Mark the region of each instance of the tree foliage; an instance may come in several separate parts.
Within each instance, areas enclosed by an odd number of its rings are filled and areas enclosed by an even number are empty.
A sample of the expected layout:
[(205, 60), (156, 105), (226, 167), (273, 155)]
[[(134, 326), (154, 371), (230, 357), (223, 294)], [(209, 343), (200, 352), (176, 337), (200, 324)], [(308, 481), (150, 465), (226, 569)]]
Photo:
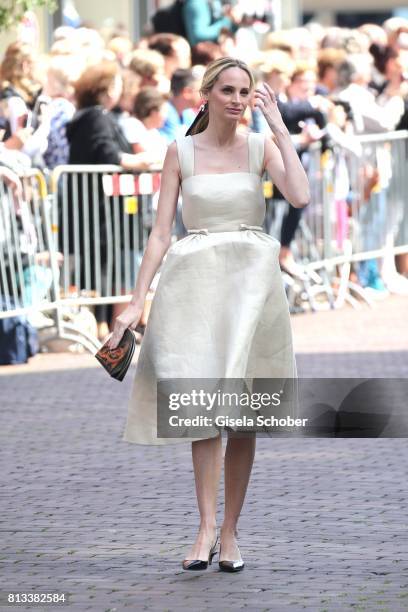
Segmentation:
[(0, 0), (0, 31), (6, 31), (18, 24), (24, 15), (25, 12), (40, 7), (45, 7), (51, 14), (57, 9), (57, 4), (56, 0)]

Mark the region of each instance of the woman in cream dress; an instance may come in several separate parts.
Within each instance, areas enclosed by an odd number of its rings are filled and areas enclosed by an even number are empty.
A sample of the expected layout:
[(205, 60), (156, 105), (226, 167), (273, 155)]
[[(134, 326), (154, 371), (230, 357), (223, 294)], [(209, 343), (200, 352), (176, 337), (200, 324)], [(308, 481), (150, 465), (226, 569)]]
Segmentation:
[[(131, 302), (125, 311), (117, 317), (109, 346), (116, 347), (126, 328), (135, 329), (142, 314), (145, 296), (161, 263), (161, 272), (141, 346), (123, 440), (138, 444), (161, 444), (191, 441), (200, 523), (198, 534), (183, 563), (184, 570), (206, 569), (217, 551), (216, 502), (223, 456), (221, 428), (205, 428), (202, 435), (189, 436), (193, 428), (186, 428), (182, 437), (160, 436), (158, 417), (158, 382), (170, 379), (178, 381), (197, 379), (250, 380), (254, 378), (297, 378), (288, 306), (278, 261), (280, 243), (262, 230), (265, 211), (262, 178), (265, 169), (290, 203), (296, 207), (305, 207), (310, 200), (308, 181), (276, 104), (275, 96), (269, 85), (255, 89), (253, 75), (245, 62), (226, 56), (207, 65), (200, 91), (205, 102), (186, 136), (179, 137), (169, 146), (164, 163), (156, 220), (147, 244)], [(226, 571), (238, 571), (244, 567), (236, 539), (238, 521), (245, 496), (254, 458), (256, 434), (236, 435), (233, 428), (228, 433), (225, 455), (225, 514), (220, 533), (219, 568)], [(255, 132), (247, 135), (236, 132), (240, 117), (250, 102), (261, 109), (274, 135), (275, 141)], [(182, 217), (188, 233), (183, 239), (171, 245), (171, 235), (180, 187), (182, 191)]]

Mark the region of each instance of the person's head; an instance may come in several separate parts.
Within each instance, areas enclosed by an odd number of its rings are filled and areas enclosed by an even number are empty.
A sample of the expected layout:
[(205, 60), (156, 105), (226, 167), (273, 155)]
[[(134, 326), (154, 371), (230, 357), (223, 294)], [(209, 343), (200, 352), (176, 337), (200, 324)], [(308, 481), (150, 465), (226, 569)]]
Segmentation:
[(132, 43), (130, 39), (124, 36), (113, 36), (107, 44), (107, 49), (113, 52), (118, 63), (123, 66), (126, 66), (129, 60), (129, 57), (133, 47)]
[(334, 98), (332, 100), (333, 104), (329, 107), (328, 112), (328, 121), (335, 124), (339, 127), (344, 130), (348, 122), (353, 120), (352, 108), (349, 102), (344, 101)]
[(141, 86), (153, 86), (157, 85), (161, 75), (164, 75), (165, 71), (165, 63), (164, 58), (158, 51), (150, 49), (137, 49), (132, 52), (128, 68), (141, 77)]
[(290, 84), (288, 88), (288, 95), (291, 99), (306, 100), (315, 95), (317, 80), (317, 76), (314, 68), (309, 64), (304, 64), (302, 63), (297, 66), (292, 75)]
[(263, 42), (263, 50), (268, 51), (274, 49), (278, 49), (287, 53), (292, 57), (295, 58), (295, 51), (293, 38), (289, 30), (275, 30), (277, 31), (270, 32), (265, 35)]
[(318, 55), (317, 66), (317, 73), (319, 82), (328, 88), (329, 92), (335, 90), (337, 86), (338, 74), (338, 67), (346, 58), (346, 54), (344, 50), (331, 48), (325, 48), (320, 51)]
[(191, 65), (191, 58), (190, 45), (186, 39), (178, 35), (170, 33), (159, 33), (153, 35), (149, 38), (148, 47), (150, 49), (158, 52), (163, 56), (165, 65), (165, 73), (169, 79), (170, 79), (174, 71), (179, 68), (189, 68)]
[(383, 46), (376, 43), (372, 43), (369, 50), (374, 59), (374, 65), (379, 72), (384, 75), (386, 79), (392, 79), (396, 77), (401, 77), (403, 72), (403, 66), (401, 60), (399, 51), (393, 47), (387, 45)]
[(119, 66), (114, 62), (101, 62), (87, 68), (82, 74), (75, 84), (75, 97), (77, 105), (79, 109), (97, 105), (101, 105), (108, 109), (110, 109), (117, 105), (122, 92), (122, 78)]
[(14, 42), (8, 46), (4, 55), (0, 68), (0, 78), (3, 86), (11, 85), (24, 98), (27, 103), (31, 103), (33, 98), (38, 91), (40, 87), (36, 72), (38, 55), (34, 48), (30, 44), (19, 42)]
[(222, 52), (219, 44), (211, 41), (202, 41), (191, 47), (191, 51), (192, 65), (204, 65), (206, 66), (215, 60), (225, 56)]
[(354, 83), (363, 86), (367, 86), (371, 80), (372, 76), (372, 66), (373, 62), (372, 57), (368, 54), (350, 54), (344, 62), (341, 63), (338, 69), (338, 85), (340, 89), (344, 88)]
[(65, 56), (80, 55), (80, 47), (75, 39), (68, 39), (70, 38), (64, 39), (62, 38), (55, 41), (52, 45), (49, 52), (50, 56), (61, 56), (61, 55)]
[(45, 85), (43, 93), (52, 98), (62, 97), (70, 100), (74, 94), (74, 83), (79, 77), (82, 71), (81, 58), (77, 56), (72, 56), (65, 55), (61, 56), (51, 56), (48, 66)]
[(358, 27), (358, 30), (364, 33), (368, 38), (370, 43), (376, 43), (382, 45), (387, 45), (387, 35), (384, 29), (380, 25), (372, 23), (365, 23)]
[(198, 105), (200, 100), (200, 82), (196, 77), (192, 69), (177, 69), (172, 75), (170, 87), (172, 97), (180, 102), (183, 102), (184, 108), (190, 108)]
[(290, 83), (290, 78), (294, 71), (296, 66), (294, 61), (289, 54), (278, 49), (263, 52), (262, 60), (256, 64), (260, 71), (262, 80), (268, 83), (275, 93), (284, 93)]
[[(210, 117), (218, 124), (226, 122), (239, 122), (251, 100), (252, 94), (255, 84), (254, 77), (248, 65), (241, 60), (228, 56), (216, 60), (207, 66), (201, 84), (200, 92), (205, 105), (203, 110), (198, 114), (193, 123), (187, 131), (186, 135), (199, 133), (207, 128)], [(236, 114), (231, 112), (230, 108), (236, 108), (241, 111)]]
[(165, 96), (159, 92), (153, 87), (145, 87), (139, 91), (135, 98), (133, 108), (133, 114), (148, 128), (159, 128), (164, 124), (166, 117), (165, 107), (167, 100)]
[(301, 62), (306, 62), (315, 57), (317, 50), (318, 44), (312, 33), (305, 27), (299, 27), (289, 30), (289, 34), (292, 48), (294, 49), (295, 60)]

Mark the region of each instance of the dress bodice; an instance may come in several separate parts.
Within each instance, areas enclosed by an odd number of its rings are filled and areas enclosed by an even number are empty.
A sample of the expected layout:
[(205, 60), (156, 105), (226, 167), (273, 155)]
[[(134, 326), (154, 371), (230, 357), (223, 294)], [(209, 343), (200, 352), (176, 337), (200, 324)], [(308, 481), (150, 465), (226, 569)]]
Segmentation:
[(232, 172), (216, 174), (194, 174), (194, 144), (191, 136), (180, 136), (176, 138), (177, 148), (182, 180), (181, 186), (182, 196), (182, 217), (184, 225), (188, 229), (207, 228), (211, 231), (219, 232), (239, 229), (239, 224), (262, 225), (265, 215), (266, 207), (262, 183), (262, 172), (264, 153), (264, 134), (250, 133), (248, 137), (249, 157), (249, 172)]

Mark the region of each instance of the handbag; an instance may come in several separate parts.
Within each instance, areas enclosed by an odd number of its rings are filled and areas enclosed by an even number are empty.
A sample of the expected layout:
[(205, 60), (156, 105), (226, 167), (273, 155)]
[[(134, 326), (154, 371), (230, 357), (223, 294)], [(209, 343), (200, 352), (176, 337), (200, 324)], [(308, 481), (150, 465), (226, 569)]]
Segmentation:
[(115, 349), (110, 349), (108, 345), (109, 340), (99, 349), (95, 355), (95, 357), (111, 376), (113, 378), (119, 381), (122, 381), (131, 363), (136, 344), (136, 339), (134, 333), (127, 327), (118, 345)]

